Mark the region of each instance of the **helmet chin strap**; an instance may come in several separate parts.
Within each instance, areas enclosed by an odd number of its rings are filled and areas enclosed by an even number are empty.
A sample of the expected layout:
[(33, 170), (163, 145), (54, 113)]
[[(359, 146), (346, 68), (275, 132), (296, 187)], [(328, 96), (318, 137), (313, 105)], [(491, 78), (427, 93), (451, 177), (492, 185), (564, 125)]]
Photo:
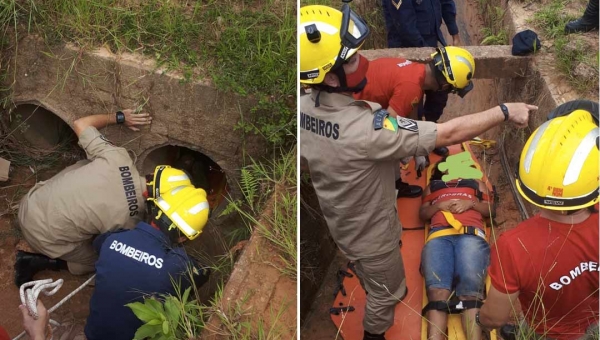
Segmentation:
[[(340, 66), (333, 70), (329, 71), (337, 75), (341, 86), (334, 87), (327, 85), (322, 84), (318, 86), (318, 90), (323, 91), (330, 93), (341, 93), (348, 92), (357, 93), (362, 91), (366, 85), (367, 81), (366, 76), (357, 86), (351, 87), (347, 87), (347, 81), (345, 72), (342, 66)], [(320, 102), (319, 100), (321, 91), (319, 92), (315, 100), (315, 107), (320, 107)]]
[(332, 88), (331, 92), (350, 92), (357, 93), (363, 90), (366, 85), (367, 81), (366, 76), (358, 85), (351, 87), (348, 86), (347, 81), (346, 74), (343, 67), (341, 65), (335, 69), (331, 71), (337, 75), (340, 83), (339, 87)]

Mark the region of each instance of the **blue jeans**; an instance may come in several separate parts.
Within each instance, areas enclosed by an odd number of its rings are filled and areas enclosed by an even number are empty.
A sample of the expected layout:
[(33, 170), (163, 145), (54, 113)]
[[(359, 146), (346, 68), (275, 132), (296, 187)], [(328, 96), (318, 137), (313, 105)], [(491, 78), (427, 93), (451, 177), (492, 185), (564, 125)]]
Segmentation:
[(422, 273), (425, 279), (426, 289), (434, 288), (452, 291), (454, 286), (457, 296), (470, 296), (484, 299), (485, 280), (490, 256), (490, 247), (486, 240), (480, 237), (472, 235), (450, 235), (436, 238), (426, 243), (422, 251)]

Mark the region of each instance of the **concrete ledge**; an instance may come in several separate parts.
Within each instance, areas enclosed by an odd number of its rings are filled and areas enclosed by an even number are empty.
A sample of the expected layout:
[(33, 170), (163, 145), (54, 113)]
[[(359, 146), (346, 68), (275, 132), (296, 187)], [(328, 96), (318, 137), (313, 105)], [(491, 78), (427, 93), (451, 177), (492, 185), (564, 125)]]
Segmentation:
[[(531, 56), (520, 57), (511, 55), (511, 46), (505, 45), (500, 46), (470, 46), (464, 47), (475, 57), (476, 67), (474, 78), (483, 79), (510, 78), (523, 77), (529, 68)], [(370, 60), (381, 58), (402, 58), (418, 62), (429, 62), (431, 59), (431, 54), (435, 52), (434, 48), (427, 47), (425, 48), (403, 48), (368, 50), (364, 50), (359, 53)]]

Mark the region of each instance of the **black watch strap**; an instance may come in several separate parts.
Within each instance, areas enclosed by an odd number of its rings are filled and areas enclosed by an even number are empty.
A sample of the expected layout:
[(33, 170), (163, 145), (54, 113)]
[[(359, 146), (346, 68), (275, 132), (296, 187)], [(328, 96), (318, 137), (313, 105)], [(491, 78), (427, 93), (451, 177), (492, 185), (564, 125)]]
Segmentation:
[(125, 114), (121, 111), (117, 111), (116, 114), (116, 123), (119, 124), (123, 124), (125, 121)]
[(508, 109), (505, 104), (504, 105), (503, 103), (499, 105), (504, 115), (504, 121), (508, 121), (509, 117), (509, 113)]
[(475, 316), (475, 321), (478, 326), (484, 329), (486, 328), (481, 324), (480, 319), (480, 313), (478, 310)]

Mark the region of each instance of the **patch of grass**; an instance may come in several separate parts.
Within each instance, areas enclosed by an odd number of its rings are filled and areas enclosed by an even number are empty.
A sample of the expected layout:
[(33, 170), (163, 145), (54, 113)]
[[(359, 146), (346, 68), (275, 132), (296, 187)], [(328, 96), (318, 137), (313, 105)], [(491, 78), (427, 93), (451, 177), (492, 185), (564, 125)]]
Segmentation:
[[(184, 1), (154, 0), (133, 2), (128, 0), (68, 0), (43, 2), (6, 0), (0, 3), (0, 23), (4, 27), (19, 27), (14, 33), (21, 32), (35, 33), (43, 37), (49, 46), (70, 42), (83, 49), (105, 46), (116, 52), (137, 52), (156, 59), (159, 65), (181, 72), (188, 82), (209, 75), (220, 89), (254, 97), (259, 104), (252, 111), (252, 115), (241, 128), (263, 135), (270, 142), (277, 144), (292, 142), (288, 131), (295, 131), (296, 58), (295, 35), (296, 27), (295, 2), (284, 0), (267, 0), (262, 3), (241, 2), (230, 0)], [(5, 28), (4, 35), (9, 31)]]
[(297, 233), (296, 222), (297, 201), (296, 190), (296, 157), (295, 146), (288, 151), (282, 151), (281, 155), (275, 160), (265, 163), (254, 162), (242, 170), (240, 188), (245, 200), (230, 200), (228, 207), (224, 210), (223, 215), (235, 211), (243, 217), (250, 229), (256, 228), (261, 236), (265, 237), (279, 252), (280, 265), (274, 265), (285, 275), (296, 280), (297, 266), (297, 250), (296, 237)]
[(565, 35), (564, 30), (565, 24), (572, 20), (576, 19), (576, 17), (565, 13), (564, 9), (569, 0), (553, 0), (544, 6), (533, 15), (532, 23), (541, 29), (545, 36), (552, 39), (563, 36)]
[(211, 301), (207, 304), (201, 304), (198, 292), (195, 286), (182, 290), (180, 282), (173, 282), (176, 291), (175, 295), (148, 296), (143, 303), (139, 302), (131, 303), (127, 305), (144, 324), (137, 330), (135, 339), (167, 340), (188, 339), (199, 339), (203, 332), (210, 333), (215, 331), (206, 327), (206, 323), (210, 316), (215, 315), (222, 326), (218, 333), (234, 340), (271, 340), (280, 339), (284, 333), (283, 328), (290, 326), (282, 324), (280, 319), (286, 310), (293, 307), (290, 302), (283, 301), (279, 306), (271, 305), (270, 314), (267, 320), (262, 317), (251, 323), (253, 311), (246, 306), (252, 292), (247, 292), (242, 299), (224, 303), (223, 299), (224, 289), (223, 283), (219, 285)]
[(590, 54), (589, 47), (586, 42), (580, 39), (569, 39), (566, 37), (560, 37), (555, 40), (555, 49), (558, 69), (566, 75), (569, 81), (570, 85), (574, 87), (579, 93), (586, 93), (591, 91), (595, 92), (598, 88), (599, 82), (598, 52)]
[(506, 12), (502, 7), (494, 6), (491, 5), (489, 0), (480, 0), (478, 3), (480, 13), (482, 14), (484, 22), (486, 26), (480, 30), (484, 37), (480, 44), (483, 45), (505, 45), (509, 42), (507, 29), (503, 25)]
[(574, 35), (568, 35), (564, 32), (564, 28), (567, 23), (577, 18), (576, 16), (565, 13), (564, 8), (569, 1), (561, 0), (554, 0), (535, 13), (531, 22), (541, 29), (546, 38), (553, 39), (554, 47), (554, 53), (558, 69), (567, 77), (570, 85), (580, 93), (587, 93), (591, 92), (595, 93), (599, 83), (598, 71), (599, 67), (598, 52), (591, 49), (588, 43)]
[[(289, 326), (281, 324), (281, 317), (287, 308), (293, 307), (290, 302), (284, 302), (278, 306), (271, 306), (269, 310), (269, 320), (265, 320), (261, 317), (258, 321), (253, 323), (248, 320), (252, 320), (252, 310), (248, 309), (245, 305), (250, 297), (251, 292), (248, 292), (241, 300), (233, 301), (227, 306), (221, 306), (217, 303), (213, 304), (211, 308), (221, 323), (226, 334), (224, 334), (228, 339), (239, 340), (270, 340), (281, 339), (284, 334), (282, 327)], [(222, 295), (216, 294), (215, 301), (222, 301)], [(222, 294), (222, 290), (218, 293)]]
[(506, 30), (502, 28), (495, 34), (493, 28), (485, 27), (480, 30), (484, 36), (481, 42), (481, 45), (508, 45), (508, 34)]

